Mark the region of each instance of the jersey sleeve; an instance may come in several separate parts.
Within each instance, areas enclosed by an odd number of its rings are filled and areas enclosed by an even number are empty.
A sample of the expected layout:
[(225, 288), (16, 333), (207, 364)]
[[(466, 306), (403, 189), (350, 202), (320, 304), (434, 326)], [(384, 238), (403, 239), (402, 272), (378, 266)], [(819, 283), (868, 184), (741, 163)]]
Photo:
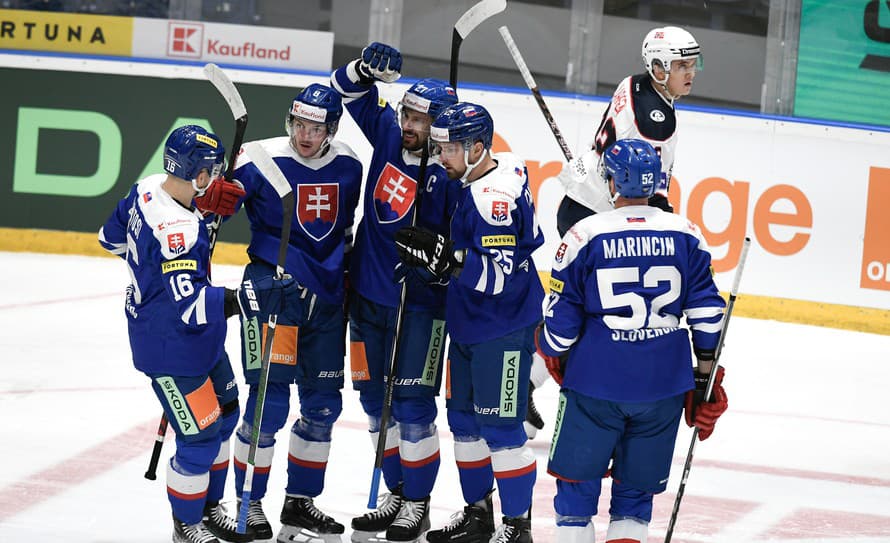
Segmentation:
[(527, 177), (522, 170), (523, 179), (510, 184), (485, 185), (471, 188), (471, 205), (475, 205), (475, 213), (470, 214), (472, 225), (472, 237), (467, 248), (464, 266), (459, 277), (460, 283), (485, 295), (496, 296), (504, 292), (505, 286), (515, 275), (518, 268), (525, 265), (534, 250), (544, 242), (534, 214), (534, 207), (527, 189)]
[(197, 228), (203, 228), (203, 223), (195, 221), (177, 228), (154, 232), (161, 249), (160, 270), (166, 293), (174, 305), (183, 323), (189, 327), (199, 327), (209, 323), (225, 321), (224, 308), (224, 288), (212, 286), (209, 282), (207, 271), (208, 250), (199, 246)]
[(334, 71), (331, 76), (331, 87), (338, 91), (342, 96), (344, 105), (372, 146), (383, 139), (392, 125), (398, 123), (395, 112), (391, 106), (379, 94), (377, 88), (374, 84), (368, 84), (361, 82), (355, 68), (355, 62), (350, 62)]
[(126, 258), (127, 246), (127, 235), (126, 230), (129, 217), (129, 210), (132, 206), (132, 200), (138, 188), (134, 184), (127, 197), (119, 201), (114, 210), (108, 219), (100, 229), (98, 235), (98, 240), (101, 246), (112, 254), (124, 259)]
[(689, 262), (687, 272), (688, 295), (683, 310), (692, 333), (693, 348), (697, 357), (706, 360), (713, 360), (723, 323), (725, 301), (720, 295), (713, 278), (711, 264), (711, 256), (703, 237), (695, 224), (689, 223), (690, 237)]
[(576, 342), (582, 331), (585, 315), (584, 296), (588, 274), (585, 268), (586, 256), (588, 251), (586, 241), (579, 237), (575, 230), (570, 230), (563, 239), (556, 252), (551, 270), (550, 293), (544, 315), (544, 341), (541, 345), (542, 351), (551, 356), (558, 356), (566, 352)]

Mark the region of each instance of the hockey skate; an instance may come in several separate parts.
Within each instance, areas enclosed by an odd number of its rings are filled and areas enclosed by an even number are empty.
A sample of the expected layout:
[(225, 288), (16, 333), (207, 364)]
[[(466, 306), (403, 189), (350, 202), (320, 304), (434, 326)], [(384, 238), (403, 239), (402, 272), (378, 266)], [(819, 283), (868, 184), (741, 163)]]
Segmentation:
[[(264, 513), (260, 500), (251, 500), (248, 506), (247, 523), (246, 521), (248, 531), (252, 531), (254, 535), (254, 540), (257, 541), (271, 540), (274, 536), (270, 523)], [(238, 503), (238, 509), (240, 512), (241, 502), (239, 498)]]
[(248, 528), (243, 535), (237, 532), (237, 521), (228, 515), (224, 506), (217, 502), (206, 502), (203, 514), (203, 523), (210, 532), (218, 538), (231, 543), (248, 543), (254, 540), (254, 533)]
[(221, 543), (208, 529), (202, 521), (195, 524), (188, 525), (174, 517), (174, 529), (172, 539), (173, 543)]
[(492, 543), (533, 543), (531, 532), (530, 518), (526, 517), (503, 517), (503, 523), (498, 529), (495, 535), (490, 541)]
[(397, 516), (386, 532), (386, 540), (393, 542), (417, 542), (421, 540), (422, 534), (426, 532), (430, 529), (429, 511), (429, 497), (421, 500), (412, 500), (404, 499)]
[(429, 543), (488, 543), (494, 532), (493, 505), (491, 496), (493, 489), (484, 497), (484, 505), (471, 504), (464, 507), (463, 511), (453, 514), (450, 524), (439, 530), (427, 531), (426, 538)]
[(345, 527), (324, 513), (315, 506), (312, 498), (287, 496), (280, 517), (282, 525), (277, 537), (278, 543), (341, 543), (340, 535), (344, 533)]
[(361, 516), (353, 518), (351, 524), (353, 531), (351, 538), (352, 543), (382, 543), (387, 541), (385, 537), (379, 534), (386, 531), (399, 514), (402, 504), (401, 485), (400, 485), (390, 493), (386, 493), (378, 503), (378, 508)]

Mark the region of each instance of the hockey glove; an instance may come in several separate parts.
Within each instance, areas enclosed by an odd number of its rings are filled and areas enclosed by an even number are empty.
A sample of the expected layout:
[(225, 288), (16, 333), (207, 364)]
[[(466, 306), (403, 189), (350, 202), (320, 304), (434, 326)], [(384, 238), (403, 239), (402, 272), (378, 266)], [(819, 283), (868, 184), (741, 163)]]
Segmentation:
[(649, 198), (648, 203), (649, 206), (658, 208), (669, 213), (673, 213), (673, 208), (668, 199), (664, 194), (657, 193)]
[(256, 317), (259, 313), (272, 314), (279, 314), (283, 312), (286, 299), (298, 295), (298, 285), (290, 275), (285, 274), (281, 279), (269, 276), (253, 281), (249, 279), (242, 282), (240, 288), (236, 291), (240, 312), (246, 320)]
[(609, 211), (613, 208), (610, 199), (608, 184), (601, 176), (598, 165), (598, 156), (594, 150), (590, 150), (585, 153), (573, 159), (564, 165), (557, 177), (566, 192), (574, 199), (586, 207), (597, 213)]
[(715, 378), (712, 394), (712, 401), (708, 402), (703, 401), (709, 374), (694, 372), (695, 388), (687, 392), (685, 398), (685, 419), (688, 426), (694, 426), (699, 429), (698, 438), (703, 441), (712, 434), (717, 420), (728, 408), (728, 400), (722, 384), (725, 369), (719, 365)]
[(235, 213), (238, 201), (246, 195), (243, 185), (238, 181), (227, 182), (221, 178), (213, 181), (212, 183), (202, 196), (198, 196), (194, 198), (196, 207), (205, 215), (214, 214), (222, 216), (230, 216)]
[(540, 336), (543, 332), (543, 324), (540, 324), (535, 331), (534, 337), (536, 352), (534, 356), (538, 356), (542, 358), (550, 374), (558, 385), (562, 385), (564, 375), (569, 352), (567, 352), (559, 356), (551, 356), (544, 353), (540, 346)]
[(395, 239), (397, 251), (400, 260), (408, 267), (422, 268), (438, 278), (446, 278), (461, 266), (454, 254), (452, 241), (444, 236), (421, 227), (405, 227), (395, 232)]
[(379, 42), (373, 42), (362, 50), (362, 54), (356, 66), (357, 71), (362, 79), (368, 82), (375, 80), (390, 83), (397, 81), (401, 75), (402, 56), (398, 49)]

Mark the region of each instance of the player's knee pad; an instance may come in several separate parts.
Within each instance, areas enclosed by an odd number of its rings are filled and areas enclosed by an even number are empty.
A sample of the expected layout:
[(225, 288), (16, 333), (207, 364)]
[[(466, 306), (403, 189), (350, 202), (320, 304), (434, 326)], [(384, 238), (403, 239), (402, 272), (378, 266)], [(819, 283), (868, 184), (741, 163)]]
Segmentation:
[(221, 440), (219, 434), (215, 434), (204, 439), (195, 441), (176, 440), (176, 450), (171, 465), (176, 472), (186, 475), (198, 475), (208, 472), (216, 459), (220, 448)]
[(601, 492), (601, 479), (586, 481), (568, 481), (556, 479), (557, 492), (554, 498), (554, 508), (557, 515), (557, 525), (585, 525), (579, 519), (588, 519), (597, 514), (599, 497)]
[(302, 389), (300, 393), (301, 409), (301, 418), (296, 421), (292, 428), (293, 433), (305, 439), (312, 441), (330, 441), (333, 425), (342, 411), (342, 398), (339, 390)]
[(500, 450), (521, 447), (527, 440), (527, 435), (525, 431), (521, 420), (509, 425), (500, 425), (496, 426), (488, 425), (481, 426), (481, 434), (488, 444), (492, 452)]
[(447, 418), (450, 429), (456, 441), (466, 441), (467, 438), (477, 438), (481, 435), (481, 431), (473, 413), (468, 411), (461, 411), (450, 409), (447, 412)]
[(618, 480), (613, 480), (611, 491), (611, 495), (610, 514), (614, 520), (624, 518), (635, 519), (640, 522), (647, 523), (651, 521), (654, 495), (653, 493), (630, 487), (622, 483)]
[(412, 398), (393, 398), (393, 417), (403, 426), (407, 424), (420, 425), (428, 425), (434, 422), (437, 414), (437, 409), (434, 397), (414, 397)]
[(364, 387), (359, 392), (359, 400), (364, 412), (371, 418), (380, 418), (382, 413), (383, 399), (384, 394), (382, 388), (374, 387)]
[(416, 443), (424, 439), (437, 435), (435, 423), (417, 424), (399, 423), (400, 436), (401, 440), (413, 443)]
[[(273, 434), (285, 426), (289, 410), (290, 384), (270, 382), (267, 386), (263, 407), (262, 421), (260, 428), (262, 433)], [(249, 426), (253, 424), (253, 420), (256, 407), (258, 385), (251, 385), (246, 407), (243, 418), (244, 424)]]

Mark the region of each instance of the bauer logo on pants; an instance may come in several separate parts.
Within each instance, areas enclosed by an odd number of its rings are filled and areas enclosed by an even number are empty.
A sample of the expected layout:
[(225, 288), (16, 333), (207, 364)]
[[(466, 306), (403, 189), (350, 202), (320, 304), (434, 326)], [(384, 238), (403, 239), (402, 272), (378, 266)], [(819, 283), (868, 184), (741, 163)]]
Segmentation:
[(890, 290), (890, 215), (885, 211), (886, 204), (890, 199), (890, 169), (871, 167), (869, 176), (868, 193), (860, 286), (864, 288), (882, 290)]

